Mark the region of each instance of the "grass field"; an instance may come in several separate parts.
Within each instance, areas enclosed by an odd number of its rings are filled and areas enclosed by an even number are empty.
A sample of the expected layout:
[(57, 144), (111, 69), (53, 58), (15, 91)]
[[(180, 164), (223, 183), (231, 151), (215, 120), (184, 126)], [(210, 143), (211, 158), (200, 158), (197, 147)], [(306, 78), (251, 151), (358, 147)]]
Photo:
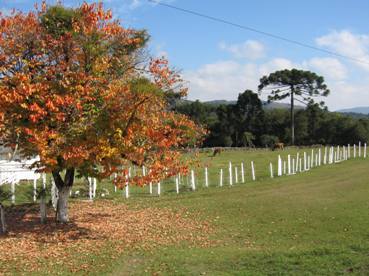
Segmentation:
[[(211, 160), (205, 153), (200, 157), (204, 162), (209, 163), (210, 188), (203, 188), (202, 170), (198, 172), (198, 190), (192, 193), (183, 188), (180, 194), (176, 196), (173, 181), (163, 184), (164, 192), (161, 197), (147, 195), (147, 189), (132, 189), (130, 200), (124, 199), (120, 193), (116, 194), (112, 193), (109, 197), (117, 207), (122, 206), (131, 210), (146, 210), (145, 208), (165, 209), (170, 208), (174, 213), (183, 214), (200, 222), (206, 221), (212, 229), (207, 236), (208, 240), (206, 244), (197, 245), (184, 242), (162, 245), (149, 249), (135, 247), (116, 254), (108, 242), (102, 250), (87, 255), (77, 264), (90, 266), (89, 274), (135, 275), (250, 275), (280, 274), (307, 275), (331, 275), (351, 273), (358, 275), (369, 275), (369, 159), (358, 159), (316, 168), (302, 174), (269, 179), (269, 162), (273, 162), (276, 167), (277, 152), (258, 151), (240, 152), (227, 152)], [(229, 160), (236, 164), (244, 161), (248, 168), (252, 159), (255, 163), (257, 181), (251, 182), (249, 169), (245, 184), (239, 184), (229, 187), (226, 180), (224, 187), (218, 187), (219, 168), (226, 170)], [(61, 265), (53, 265), (45, 259), (38, 273), (51, 273), (68, 274), (72, 272)], [(283, 152), (284, 158), (288, 153), (296, 154), (297, 148)], [(110, 184), (104, 182), (102, 185), (110, 189)], [(205, 233), (192, 232), (194, 236)]]

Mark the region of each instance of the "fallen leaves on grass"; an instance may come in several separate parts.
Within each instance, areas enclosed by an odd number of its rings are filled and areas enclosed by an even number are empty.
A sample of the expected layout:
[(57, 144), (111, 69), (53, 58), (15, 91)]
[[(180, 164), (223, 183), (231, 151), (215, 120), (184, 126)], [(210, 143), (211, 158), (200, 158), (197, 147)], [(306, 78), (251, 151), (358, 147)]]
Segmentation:
[[(75, 202), (70, 205), (70, 212), (71, 222), (66, 225), (61, 225), (51, 222), (53, 213), (49, 214), (49, 223), (44, 225), (39, 223), (38, 208), (34, 207), (24, 212), (14, 211), (8, 215), (8, 235), (0, 239), (0, 271), (5, 273), (13, 271), (24, 272), (37, 272), (43, 266), (59, 265), (73, 272), (80, 271), (88, 271), (92, 269), (88, 258), (101, 255), (104, 250), (114, 258), (125, 250), (138, 248), (145, 250), (152, 250), (157, 246), (162, 246), (186, 242), (191, 246), (209, 246), (208, 234), (212, 231), (207, 222), (201, 222), (193, 219), (185, 212), (174, 212), (170, 209), (148, 208), (135, 210), (129, 209), (125, 204), (115, 204), (109, 201), (92, 202)], [(109, 247), (108, 252), (105, 247)]]

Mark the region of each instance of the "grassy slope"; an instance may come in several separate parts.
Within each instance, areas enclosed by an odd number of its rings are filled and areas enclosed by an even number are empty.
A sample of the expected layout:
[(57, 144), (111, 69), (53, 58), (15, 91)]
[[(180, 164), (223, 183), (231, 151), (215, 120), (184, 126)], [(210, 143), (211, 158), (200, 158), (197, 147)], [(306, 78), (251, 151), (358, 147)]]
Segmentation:
[[(92, 263), (105, 263), (106, 271), (96, 271), (96, 275), (111, 273), (115, 275), (151, 274), (156, 273), (170, 275), (176, 274), (197, 275), (201, 274), (214, 275), (240, 274), (245, 275), (270, 274), (339, 274), (347, 272), (369, 275), (369, 198), (369, 160), (352, 160), (338, 164), (320, 167), (299, 175), (269, 179), (269, 162), (273, 162), (276, 170), (276, 160), (279, 152), (252, 151), (246, 152), (225, 152), (219, 157), (212, 159), (206, 154), (201, 155), (201, 160), (210, 164), (210, 189), (204, 188), (203, 169), (197, 171), (198, 192), (183, 192), (179, 195), (175, 194), (173, 180), (162, 185), (163, 197), (147, 196), (148, 188), (131, 188), (131, 197), (128, 201), (122, 198), (121, 193), (113, 194), (111, 183), (98, 184), (111, 190), (111, 196), (118, 203), (124, 202), (134, 208), (142, 208), (146, 206), (165, 207), (182, 210), (184, 208), (188, 209), (190, 216), (199, 213), (214, 226), (215, 232), (211, 238), (215, 244), (209, 248), (190, 248), (186, 245), (158, 248), (155, 252), (131, 251), (115, 260), (111, 258), (109, 247), (99, 255), (92, 254), (85, 262)], [(238, 184), (230, 188), (227, 183), (227, 168), (229, 159), (234, 165), (244, 161), (246, 170), (246, 184)], [(17, 199), (20, 203), (28, 200), (24, 194), (25, 190), (32, 191), (32, 187), (19, 185)], [(257, 181), (253, 183), (250, 178), (250, 160), (255, 162)], [(220, 167), (224, 170), (224, 187), (218, 187)], [(282, 152), (284, 159), (289, 153), (296, 154), (296, 149)], [(55, 266), (55, 270), (62, 274), (67, 272), (61, 267)], [(189, 189), (182, 186), (182, 191)]]
[(133, 272), (140, 274), (158, 272), (164, 274), (192, 274), (197, 275), (203, 273), (210, 275), (240, 274), (244, 275), (269, 274), (339, 274), (347, 272), (358, 274), (369, 274), (369, 202), (368, 198), (369, 186), (369, 178), (368, 161), (354, 160), (330, 166), (317, 168), (305, 174), (229, 187), (207, 189), (194, 193), (168, 196), (157, 199), (134, 199), (129, 204), (138, 205), (170, 206), (175, 209), (185, 207), (192, 211), (201, 211), (204, 217), (210, 220), (216, 226), (217, 232), (212, 238), (216, 241), (221, 241), (210, 248), (192, 248), (182, 247), (162, 248), (154, 253), (140, 252), (139, 258), (137, 255), (126, 256), (118, 263), (114, 274), (118, 275)]

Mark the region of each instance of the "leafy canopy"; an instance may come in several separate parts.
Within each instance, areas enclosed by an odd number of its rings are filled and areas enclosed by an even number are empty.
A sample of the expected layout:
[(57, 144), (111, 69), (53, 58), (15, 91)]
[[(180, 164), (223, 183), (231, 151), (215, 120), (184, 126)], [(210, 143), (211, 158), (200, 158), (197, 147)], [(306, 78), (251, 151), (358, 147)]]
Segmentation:
[[(296, 100), (303, 103), (310, 104), (314, 102), (313, 98), (319, 96), (328, 96), (330, 92), (326, 85), (322, 76), (318, 76), (317, 74), (313, 72), (295, 69), (290, 70), (286, 69), (272, 73), (268, 76), (263, 76), (260, 80), (259, 88), (259, 92), (266, 89), (270, 89), (270, 95), (268, 95), (268, 102), (282, 100), (286, 98), (291, 96), (292, 92), (296, 96)], [(324, 102), (319, 103), (323, 106)]]
[(102, 4), (93, 4), (83, 3), (80, 7), (73, 9), (66, 8), (60, 5), (49, 7), (43, 2), (41, 7), (28, 13), (16, 12), (9, 16), (1, 16), (0, 23), (0, 143), (13, 148), (18, 143), (21, 154), (26, 157), (40, 155), (40, 160), (36, 165), (39, 170), (58, 174), (64, 170), (75, 170), (81, 175), (89, 175), (102, 178), (118, 173), (117, 185), (123, 184), (127, 170), (123, 169), (130, 162), (151, 168), (146, 177), (136, 177), (131, 181), (139, 184), (160, 179), (186, 170), (187, 164), (179, 162), (181, 148), (197, 142), (203, 136), (203, 131), (185, 116), (169, 111), (167, 97), (174, 94), (179, 97), (186, 94), (186, 90), (179, 75), (171, 69), (165, 59), (145, 58), (144, 48), (148, 39), (146, 31), (125, 28), (117, 21), (112, 19), (111, 11), (105, 10)]

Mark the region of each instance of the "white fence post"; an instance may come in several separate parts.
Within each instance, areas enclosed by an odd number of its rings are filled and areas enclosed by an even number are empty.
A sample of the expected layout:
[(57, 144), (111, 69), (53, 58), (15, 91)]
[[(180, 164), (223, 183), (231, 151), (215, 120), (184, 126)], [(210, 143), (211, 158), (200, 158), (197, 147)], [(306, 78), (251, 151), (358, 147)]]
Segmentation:
[(176, 189), (176, 193), (179, 194), (179, 178), (177, 175), (175, 178)]
[(315, 156), (315, 166), (318, 166), (318, 153), (316, 153)]
[(220, 169), (220, 179), (219, 186), (222, 187), (223, 185), (223, 169)]
[(288, 155), (288, 175), (292, 174), (291, 173), (291, 157), (292, 156)]
[(238, 169), (236, 165), (235, 167), (235, 182), (237, 185), (238, 181)]
[(350, 144), (348, 144), (347, 148), (348, 146), (348, 159), (352, 158), (351, 157), (351, 153)]
[(160, 180), (157, 184), (157, 195), (160, 196), (161, 194), (161, 184)]
[(354, 144), (354, 158), (356, 158), (356, 144)]
[(255, 173), (254, 163), (255, 162), (251, 161), (252, 176), (252, 180), (255, 181), (256, 180)]
[(129, 179), (128, 181), (129, 176), (127, 174), (126, 177), (126, 181), (125, 185), (126, 183), (125, 188), (125, 198), (127, 198), (128, 200), (129, 196)]
[(282, 160), (280, 155), (278, 155), (278, 176), (282, 176)]
[(313, 168), (314, 166), (314, 151), (312, 148), (311, 155), (311, 163), (310, 167)]
[(191, 187), (194, 192), (196, 190), (195, 179), (194, 171), (192, 169), (191, 172)]
[(340, 147), (338, 144), (337, 149), (337, 161), (340, 161), (341, 160), (340, 155)]
[(245, 163), (241, 162), (241, 177), (242, 183), (245, 183), (244, 168), (244, 164)]
[(93, 200), (93, 189), (92, 184), (93, 186), (91, 177), (88, 177), (89, 189), (89, 199), (92, 200)]
[(358, 150), (359, 159), (361, 156), (361, 141), (359, 141)]
[(367, 152), (367, 145), (365, 142), (364, 147), (364, 158), (366, 158)]
[(93, 178), (93, 195), (94, 199), (96, 196), (97, 182), (96, 178)]
[(321, 166), (322, 164), (322, 150), (319, 148), (318, 154), (319, 158), (318, 157), (319, 162), (318, 160), (318, 166)]
[(298, 172), (299, 166), (299, 151), (296, 156), (295, 173), (296, 172)]
[(310, 170), (310, 163), (311, 165), (310, 161), (310, 157), (308, 154), (307, 159), (307, 170)]
[(229, 185), (232, 186), (233, 184), (232, 168), (232, 164), (230, 161), (229, 164)]
[(274, 178), (273, 171), (273, 166), (271, 161), (270, 164), (270, 177), (273, 178)]

